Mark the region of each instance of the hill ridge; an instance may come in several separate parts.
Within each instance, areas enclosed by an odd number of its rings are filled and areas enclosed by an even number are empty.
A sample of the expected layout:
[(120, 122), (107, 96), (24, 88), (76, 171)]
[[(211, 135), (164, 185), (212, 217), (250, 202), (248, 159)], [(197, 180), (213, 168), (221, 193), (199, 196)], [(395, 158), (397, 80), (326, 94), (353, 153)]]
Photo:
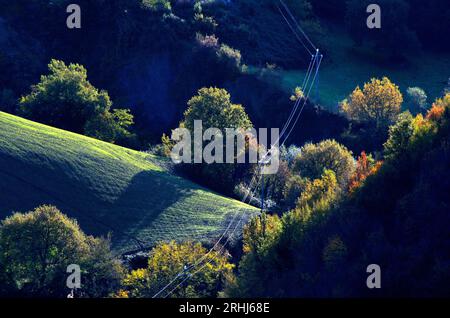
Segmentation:
[(0, 217), (3, 218), (15, 211), (25, 212), (43, 204), (53, 204), (71, 217), (76, 218), (83, 230), (90, 234), (104, 235), (112, 231), (112, 240), (114, 249), (121, 252), (150, 247), (160, 240), (183, 240), (187, 239), (208, 241), (214, 239), (235, 212), (243, 211), (247, 216), (257, 212), (257, 209), (236, 200), (219, 195), (179, 176), (174, 175), (156, 163), (161, 159), (153, 155), (140, 152), (34, 122), (6, 113), (0, 112)]

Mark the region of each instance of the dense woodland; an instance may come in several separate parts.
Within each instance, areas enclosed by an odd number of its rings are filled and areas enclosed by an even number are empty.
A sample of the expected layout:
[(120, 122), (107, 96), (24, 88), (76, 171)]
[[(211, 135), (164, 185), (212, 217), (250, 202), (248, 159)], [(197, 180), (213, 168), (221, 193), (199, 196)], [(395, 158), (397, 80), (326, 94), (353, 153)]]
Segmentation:
[[(368, 80), (353, 89), (344, 100), (336, 101), (338, 112), (329, 111), (305, 96), (300, 89), (288, 93), (281, 85), (276, 69), (302, 69), (308, 66), (309, 59), (279, 15), (275, 0), (196, 1), (142, 0), (79, 0), (83, 16), (81, 29), (71, 30), (65, 27), (68, 1), (21, 0), (13, 1), (0, 0), (0, 110), (38, 122), (167, 158), (174, 143), (169, 137), (173, 128), (184, 127), (193, 131), (193, 121), (201, 119), (205, 127), (281, 128), (296, 100), (303, 100), (306, 106), (299, 126), (281, 149), (279, 171), (252, 189), (251, 178), (260, 172), (256, 164), (186, 164), (170, 166), (171, 171), (227, 196), (242, 199), (250, 195), (248, 203), (261, 208), (260, 192), (264, 191), (264, 211), (244, 225), (241, 237), (208, 252), (215, 242), (162, 242), (131, 261), (113, 253), (109, 237), (98, 238), (85, 234), (76, 221), (54, 207), (44, 204), (32, 211), (17, 212), (3, 220), (0, 226), (0, 296), (43, 297), (65, 297), (68, 291), (65, 285), (66, 265), (76, 263), (83, 267), (82, 289), (75, 291), (77, 297), (219, 297), (414, 297), (450, 296), (450, 84), (443, 81), (441, 95), (430, 101), (421, 87), (409, 87), (405, 95), (390, 77), (374, 78), (367, 73)], [(374, 32), (359, 26), (365, 23), (368, 1), (346, 0), (286, 0), (298, 22), (324, 51), (324, 67), (333, 67), (325, 55), (334, 48), (326, 39), (327, 30), (334, 26), (343, 28), (354, 42), (356, 55), (395, 67), (410, 68), (412, 56), (425, 50), (449, 55), (450, 45), (445, 35), (450, 29), (450, 7), (446, 0), (378, 0), (385, 13), (384, 28)], [(170, 292), (156, 294), (180, 272), (193, 265), (206, 254), (207, 265)], [(382, 269), (382, 289), (368, 289), (366, 266), (378, 263)], [(256, 140), (248, 140), (247, 149), (261, 147)]]

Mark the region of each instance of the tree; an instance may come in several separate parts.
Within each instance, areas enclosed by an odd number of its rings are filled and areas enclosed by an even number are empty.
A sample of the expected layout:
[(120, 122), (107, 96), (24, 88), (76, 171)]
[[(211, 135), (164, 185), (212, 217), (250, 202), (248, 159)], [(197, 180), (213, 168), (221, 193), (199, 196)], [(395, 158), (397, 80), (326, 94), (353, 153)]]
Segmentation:
[(300, 195), (304, 189), (308, 180), (308, 179), (300, 177), (299, 175), (294, 175), (289, 178), (286, 183), (283, 190), (283, 196), (284, 194), (283, 201), (285, 207), (289, 209), (295, 207), (297, 201)]
[[(252, 124), (242, 105), (233, 104), (229, 93), (224, 89), (210, 87), (200, 89), (197, 95), (191, 98), (188, 102), (188, 108), (184, 114), (184, 119), (179, 126), (187, 128), (194, 136), (194, 121), (201, 120), (203, 130), (210, 128), (218, 128), (224, 137), (223, 154), (227, 153), (225, 138), (227, 128), (230, 128), (239, 130), (238, 135), (245, 138), (247, 142), (246, 151), (253, 146), (250, 139), (242, 135), (246, 130), (251, 128)], [(242, 176), (251, 168), (250, 165), (233, 163), (211, 163), (213, 164), (192, 165), (188, 166), (189, 173), (195, 178), (199, 178), (201, 183), (202, 182), (213, 188), (229, 194), (233, 192), (234, 187)], [(234, 153), (234, 161), (244, 153), (238, 154), (233, 144), (233, 149), (228, 150)]]
[(62, 61), (52, 59), (48, 66), (50, 74), (41, 76), (40, 82), (33, 86), (30, 94), (20, 98), (19, 105), (20, 112), (26, 117), (39, 122), (75, 132), (82, 133), (107, 141), (113, 141), (117, 138), (128, 135), (128, 129), (133, 123), (133, 117), (128, 109), (116, 109), (111, 112), (112, 103), (106, 91), (96, 89), (87, 79), (87, 70), (80, 64), (71, 64), (67, 65)]
[(68, 67), (63, 61), (51, 60), (48, 66), (50, 74), (41, 76), (41, 81), (37, 84), (33, 86), (30, 94), (21, 98), (19, 102), (19, 106), (22, 113), (27, 117), (40, 122), (75, 132), (82, 133), (87, 120), (108, 111), (112, 105), (109, 95), (104, 91), (100, 91), (91, 85), (87, 79), (87, 71), (82, 65), (76, 64), (70, 64)]
[(66, 287), (67, 271), (67, 266), (71, 264), (79, 264), (81, 271), (81, 285), (80, 296), (105, 297), (115, 290), (120, 283), (122, 271), (120, 264), (112, 257), (108, 241), (103, 239), (97, 239), (84, 234), (75, 220), (70, 219), (53, 206), (41, 206), (26, 214), (16, 213), (2, 221), (0, 228), (0, 275), (6, 279), (7, 292), (19, 296), (38, 296), (65, 297), (70, 290)]
[(226, 128), (238, 128), (247, 129), (252, 127), (252, 124), (242, 105), (234, 104), (231, 103), (231, 95), (224, 89), (211, 87), (209, 88), (203, 88), (199, 90), (197, 95), (191, 98), (188, 102), (188, 108), (184, 114), (184, 126), (193, 133), (194, 129), (194, 120), (202, 120), (203, 128), (205, 129), (213, 127), (223, 130)]
[(227, 68), (231, 70), (231, 71), (238, 72), (241, 70), (242, 66), (241, 62), (242, 58), (240, 51), (233, 48), (225, 44), (221, 44), (216, 53), (219, 60), (225, 64), (225, 68)]
[(354, 90), (348, 98), (342, 102), (340, 106), (342, 111), (346, 114), (349, 119), (362, 122), (375, 123), (377, 129), (384, 128), (386, 127), (394, 121), (400, 112), (403, 99), (402, 95), (398, 87), (390, 81), (387, 77), (383, 77), (381, 80), (374, 78), (368, 83), (365, 83), (362, 91), (359, 86)]
[(384, 157), (387, 159), (391, 159), (399, 156), (405, 153), (410, 144), (410, 140), (414, 133), (414, 128), (413, 124), (414, 120), (413, 116), (408, 112), (403, 112), (399, 117), (396, 123), (389, 127), (389, 137), (384, 146)]
[(376, 162), (371, 155), (367, 155), (365, 151), (363, 151), (357, 160), (356, 164), (356, 168), (354, 173), (350, 179), (349, 184), (349, 192), (351, 193), (361, 186), (367, 177), (371, 175), (376, 173), (380, 168), (383, 162), (380, 161)]
[[(151, 252), (148, 262), (148, 267), (143, 269), (134, 270), (124, 279), (123, 284), (124, 289), (122, 293), (129, 297), (152, 297), (156, 294), (171, 281), (181, 272), (185, 269), (196, 264), (208, 251), (199, 243), (190, 242), (180, 243), (172, 242), (158, 244)], [(158, 297), (164, 297), (167, 295), (173, 298), (187, 298), (216, 297), (218, 293), (222, 288), (224, 281), (232, 276), (233, 265), (228, 262), (227, 257), (214, 250), (204, 260), (199, 266), (195, 267), (193, 271), (183, 273), (180, 281), (193, 272), (200, 269), (198, 273), (189, 277), (186, 282), (182, 284), (169, 295), (167, 294), (172, 288), (161, 293)]]
[[(301, 219), (305, 220), (309, 219), (309, 215), (311, 212), (324, 211), (328, 209), (330, 204), (335, 200), (338, 192), (338, 186), (335, 172), (326, 168), (321, 177), (312, 181), (308, 180), (297, 202), (296, 213), (303, 214)], [(304, 212), (308, 213), (306, 216)]]
[(450, 93), (446, 93), (442, 98), (437, 98), (435, 102), (433, 104), (431, 108), (427, 113), (426, 118), (433, 121), (438, 122), (442, 119), (446, 110), (449, 111), (450, 107)]
[(325, 169), (332, 170), (336, 175), (336, 177), (341, 189), (345, 189), (349, 179), (355, 168), (355, 163), (351, 152), (344, 146), (333, 140), (326, 140), (317, 144), (309, 143), (305, 144), (301, 149), (300, 153), (296, 158), (293, 164), (293, 171), (299, 173), (301, 177), (308, 178), (311, 180), (322, 178), (321, 177)]
[(129, 109), (115, 109), (111, 112), (106, 112), (94, 117), (87, 121), (84, 129), (86, 135), (109, 142), (113, 142), (118, 141), (124, 143), (126, 139), (133, 136), (128, 130), (134, 123), (134, 118)]
[(408, 108), (411, 112), (415, 114), (420, 113), (426, 110), (427, 106), (427, 96), (424, 90), (418, 87), (410, 87), (407, 89), (408, 103)]
[(270, 276), (275, 274), (277, 269), (275, 265), (277, 257), (273, 249), (276, 244), (283, 229), (281, 219), (276, 215), (268, 215), (264, 213), (259, 216), (252, 218), (249, 223), (244, 226), (243, 235), (243, 250), (244, 254), (239, 265), (239, 270), (240, 274), (238, 280), (228, 281), (224, 293), (226, 297), (247, 297), (252, 296), (256, 297), (262, 295), (267, 287), (267, 284), (270, 280)]
[(172, 8), (171, 9), (171, 4), (169, 0), (142, 0), (142, 7), (146, 9), (150, 10), (154, 12), (162, 11), (165, 12), (170, 12)]
[[(448, 296), (450, 278), (447, 265), (449, 247), (448, 234), (450, 219), (448, 211), (449, 201), (450, 148), (448, 144), (449, 136), (450, 96), (438, 100), (425, 118), (420, 114), (413, 118), (410, 129), (411, 114), (401, 114), (399, 121), (404, 120), (408, 125), (402, 125), (410, 138), (398, 138), (402, 155), (386, 160), (377, 173), (366, 179), (351, 196), (336, 199), (336, 180), (331, 171), (326, 171), (320, 179), (308, 180), (309, 185), (303, 190), (295, 210), (283, 214), (281, 222), (251, 222), (251, 232), (244, 231), (244, 255), (239, 265), (238, 276), (228, 291), (230, 296), (253, 297), (372, 297), (395, 295), (401, 297)], [(376, 295), (364, 285), (367, 275), (364, 270), (370, 259), (376, 259), (378, 264), (384, 264), (385, 287), (378, 290)], [(372, 164), (368, 156), (362, 155), (359, 160), (360, 169), (359, 174), (364, 176)], [(410, 144), (404, 148), (403, 141)], [(409, 279), (416, 274), (416, 279)]]
[[(225, 295), (233, 297), (279, 297), (288, 296), (301, 286), (303, 281), (311, 280), (306, 271), (301, 273), (293, 272), (292, 268), (299, 265), (299, 261), (314, 262), (304, 254), (317, 249), (317, 247), (312, 248), (307, 244), (314, 244), (318, 231), (309, 236), (307, 231), (317, 218), (321, 218), (330, 208), (335, 201), (339, 190), (334, 172), (330, 170), (325, 170), (322, 176), (315, 180), (306, 180), (304, 188), (295, 209), (284, 214), (281, 218), (276, 215), (263, 214), (254, 218), (244, 227), (243, 238), (243, 250), (244, 254), (239, 265), (239, 274), (236, 280), (227, 285)], [(309, 248), (303, 249), (303, 245)]]
[(323, 251), (323, 260), (326, 266), (328, 267), (332, 267), (337, 265), (343, 261), (348, 252), (347, 248), (345, 244), (339, 236), (335, 236), (335, 237), (329, 239), (329, 241)]

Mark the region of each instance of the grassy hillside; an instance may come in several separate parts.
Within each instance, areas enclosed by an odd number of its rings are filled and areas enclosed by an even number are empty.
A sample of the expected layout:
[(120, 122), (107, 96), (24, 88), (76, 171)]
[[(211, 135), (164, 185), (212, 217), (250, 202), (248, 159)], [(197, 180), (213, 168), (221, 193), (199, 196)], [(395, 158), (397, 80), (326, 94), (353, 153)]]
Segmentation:
[(207, 240), (215, 237), (234, 213), (241, 211), (245, 213), (256, 212), (256, 209), (237, 201), (220, 196), (182, 178), (171, 174), (158, 164), (161, 160), (156, 157), (72, 133), (50, 127), (0, 112), (0, 219), (16, 211), (23, 212), (42, 204), (54, 204), (65, 213), (78, 220), (83, 230), (90, 234), (101, 235), (112, 231), (113, 245), (116, 251), (123, 252), (138, 249), (140, 245), (149, 246), (160, 240), (174, 240), (191, 239)]
[[(345, 30), (335, 25), (328, 26), (322, 38), (316, 39), (324, 44), (319, 46), (326, 50), (319, 76), (319, 103), (329, 110), (336, 111), (338, 103), (348, 96), (357, 85), (361, 86), (373, 77), (380, 77), (387, 76), (398, 85), (403, 95), (406, 96), (406, 91), (408, 87), (418, 86), (425, 90), (428, 96), (428, 102), (431, 103), (441, 95), (450, 75), (450, 55), (433, 53), (424, 48), (422, 52), (409, 55), (408, 64), (396, 64), (385, 60), (382, 53), (375, 50), (364, 49), (356, 45)], [(282, 79), (282, 88), (289, 92), (302, 83), (305, 75), (305, 70), (301, 69), (295, 70), (279, 70), (278, 74)], [(317, 93), (315, 87), (311, 92), (311, 98), (317, 102)], [(307, 56), (302, 50), (298, 53)]]

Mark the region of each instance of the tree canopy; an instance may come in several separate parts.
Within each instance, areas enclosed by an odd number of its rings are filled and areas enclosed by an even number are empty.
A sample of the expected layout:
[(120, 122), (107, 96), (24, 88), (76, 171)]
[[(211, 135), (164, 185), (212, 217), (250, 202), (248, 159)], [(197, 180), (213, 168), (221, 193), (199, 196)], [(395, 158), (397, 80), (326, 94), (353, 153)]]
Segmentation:
[(293, 165), (293, 171), (299, 173), (301, 177), (305, 177), (313, 180), (321, 177), (325, 169), (332, 170), (336, 175), (339, 185), (344, 189), (355, 168), (355, 161), (350, 151), (344, 146), (333, 140), (325, 140), (317, 144), (307, 143), (301, 148), (300, 153), (295, 159)]
[(347, 100), (344, 100), (341, 104), (341, 110), (347, 115), (349, 119), (364, 122), (374, 122), (377, 128), (386, 127), (392, 123), (400, 112), (403, 99), (402, 95), (398, 87), (390, 81), (386, 76), (381, 79), (372, 78), (369, 83), (365, 83), (363, 89), (358, 86), (350, 95)]
[[(208, 251), (199, 243), (190, 242), (180, 243), (172, 242), (158, 244), (152, 251), (146, 268), (134, 270), (125, 278), (123, 284), (124, 288), (120, 294), (126, 297), (152, 297), (156, 294), (181, 272), (185, 269), (197, 263)], [(232, 274), (233, 265), (229, 263), (227, 257), (222, 255), (216, 251), (212, 251), (205, 260), (199, 268), (199, 272), (191, 277), (171, 294), (170, 297), (179, 298), (216, 297), (221, 289), (225, 280), (230, 278)], [(163, 292), (159, 297), (165, 297), (173, 288)], [(184, 275), (189, 275), (192, 273), (187, 271)]]
[(104, 239), (91, 237), (84, 234), (75, 220), (69, 218), (53, 206), (42, 206), (25, 214), (17, 213), (3, 220), (0, 226), (0, 275), (4, 280), (0, 288), (0, 294), (22, 296), (65, 297), (70, 291), (66, 286), (67, 266), (71, 264), (79, 264), (81, 271), (81, 290), (76, 292), (81, 296), (102, 297), (107, 296), (117, 288), (121, 280), (122, 270), (121, 265), (112, 257), (108, 242)]
[(31, 93), (20, 98), (19, 105), (20, 112), (26, 117), (45, 124), (79, 133), (83, 133), (107, 141), (111, 141), (130, 136), (128, 129), (133, 123), (133, 117), (129, 110), (119, 109), (111, 111), (112, 102), (107, 92), (94, 87), (87, 79), (87, 71), (81, 64), (71, 64), (67, 65), (62, 61), (52, 59), (48, 65), (49, 74), (41, 76), (40, 82), (32, 87)]

